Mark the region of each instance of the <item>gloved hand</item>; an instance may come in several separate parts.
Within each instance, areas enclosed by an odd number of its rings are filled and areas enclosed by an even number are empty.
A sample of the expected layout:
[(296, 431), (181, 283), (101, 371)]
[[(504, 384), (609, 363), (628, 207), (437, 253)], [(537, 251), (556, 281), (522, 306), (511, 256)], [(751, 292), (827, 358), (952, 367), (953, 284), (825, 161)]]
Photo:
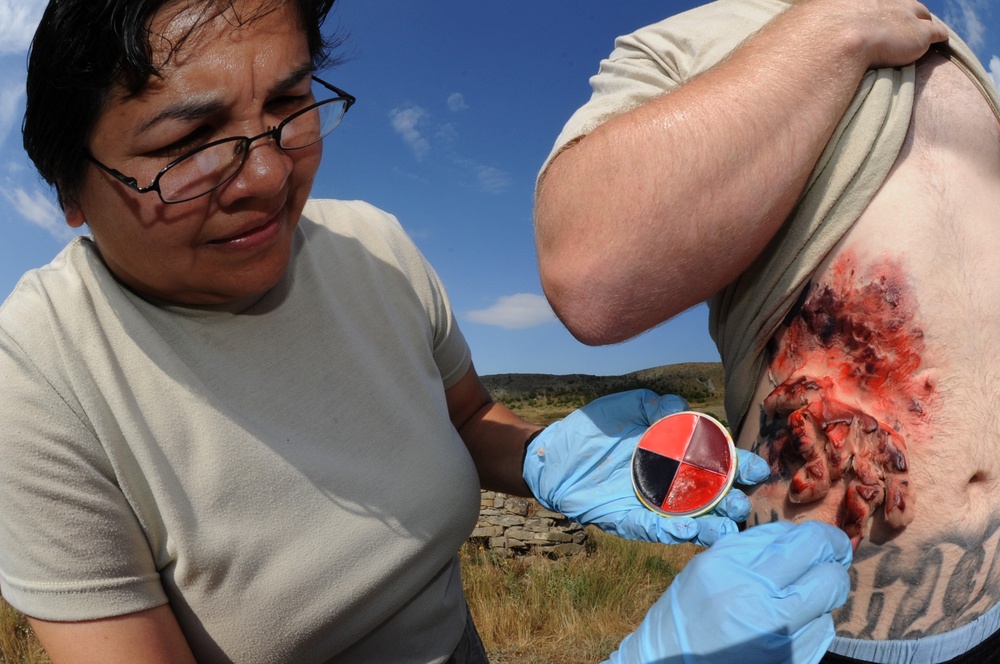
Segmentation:
[(652, 607), (636, 631), (626, 637), (607, 661), (613, 664), (731, 664), (773, 664), (778, 663), (815, 664), (821, 660), (835, 634), (831, 611), (846, 602), (850, 586), (847, 570), (852, 560), (852, 547), (846, 534), (831, 525), (817, 522), (776, 522), (752, 528), (727, 538), (694, 557)]
[[(633, 489), (631, 473), (631, 458), (641, 436), (651, 424), (668, 415), (689, 409), (684, 399), (674, 395), (659, 396), (649, 390), (635, 390), (599, 398), (544, 429), (527, 447), (522, 475), (537, 500), (549, 510), (560, 513), (582, 524), (594, 524), (603, 530), (629, 539), (667, 543), (691, 541), (708, 547), (724, 535), (737, 532), (736, 522), (745, 521), (750, 511), (750, 501), (742, 491), (733, 488), (710, 514), (696, 518), (669, 518), (651, 511), (640, 502)], [(758, 483), (769, 476), (768, 466), (761, 457), (738, 449), (738, 467), (735, 482), (746, 485)]]

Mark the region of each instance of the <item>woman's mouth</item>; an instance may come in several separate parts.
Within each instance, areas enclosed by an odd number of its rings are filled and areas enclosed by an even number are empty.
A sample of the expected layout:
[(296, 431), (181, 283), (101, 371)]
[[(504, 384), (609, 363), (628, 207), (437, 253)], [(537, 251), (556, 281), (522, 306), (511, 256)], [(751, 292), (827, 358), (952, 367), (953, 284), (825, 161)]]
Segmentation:
[(273, 241), (279, 234), (283, 225), (283, 214), (279, 213), (262, 224), (253, 226), (232, 235), (208, 242), (211, 246), (230, 251), (242, 251), (257, 248)]

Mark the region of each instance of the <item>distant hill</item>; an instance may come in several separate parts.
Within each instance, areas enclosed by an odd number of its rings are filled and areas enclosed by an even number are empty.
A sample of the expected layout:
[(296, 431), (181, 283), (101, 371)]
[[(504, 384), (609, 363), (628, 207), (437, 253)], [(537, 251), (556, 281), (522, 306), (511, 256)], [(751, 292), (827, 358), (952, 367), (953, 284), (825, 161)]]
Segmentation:
[(482, 380), (494, 399), (515, 409), (538, 406), (574, 408), (606, 394), (634, 389), (646, 388), (661, 394), (676, 394), (682, 396), (695, 408), (722, 417), (723, 387), (723, 369), (721, 363), (684, 363), (661, 366), (616, 376), (598, 376), (583, 374), (553, 375), (549, 374), (498, 374), (482, 376)]

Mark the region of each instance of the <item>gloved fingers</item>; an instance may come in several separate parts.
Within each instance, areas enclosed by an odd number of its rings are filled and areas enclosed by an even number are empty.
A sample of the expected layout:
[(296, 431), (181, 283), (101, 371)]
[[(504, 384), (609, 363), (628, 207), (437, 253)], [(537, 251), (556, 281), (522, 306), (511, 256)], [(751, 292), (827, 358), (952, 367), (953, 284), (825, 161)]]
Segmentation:
[(735, 534), (739, 532), (736, 522), (723, 516), (703, 516), (695, 519), (698, 527), (698, 534), (694, 541), (703, 546), (713, 546), (717, 541), (726, 536)]
[(737, 449), (737, 470), (735, 482), (744, 485), (752, 485), (757, 484), (767, 479), (770, 475), (770, 470), (768, 464), (763, 458), (756, 454), (747, 450)]
[(791, 651), (789, 661), (798, 664), (819, 664), (826, 654), (835, 636), (834, 618), (828, 614), (813, 621), (793, 634), (789, 644)]
[(638, 389), (608, 395), (597, 399), (582, 407), (578, 412), (586, 413), (607, 435), (617, 435), (623, 432), (610, 431), (607, 426), (632, 424), (644, 429), (663, 417), (670, 414), (687, 410), (688, 404), (684, 399), (676, 395), (659, 395), (648, 389)]
[[(713, 561), (724, 560), (726, 565), (736, 568), (749, 569), (755, 565), (760, 565), (760, 558), (767, 555), (770, 547), (781, 538), (796, 528), (796, 524), (785, 521), (775, 521), (744, 530), (735, 536), (723, 538), (712, 546), (710, 551), (696, 557), (693, 562), (704, 561), (705, 564), (714, 564)], [(761, 565), (764, 574), (768, 571), (766, 565)]]
[(743, 491), (733, 488), (726, 494), (717, 506), (713, 509), (712, 513), (720, 516), (729, 518), (735, 522), (741, 522), (746, 521), (751, 511), (751, 504), (749, 499)]
[(616, 534), (629, 539), (658, 542), (665, 544), (689, 542), (708, 547), (727, 535), (738, 533), (738, 526), (733, 520), (720, 516), (705, 516), (696, 518), (678, 517), (667, 517), (656, 514), (643, 507), (631, 511), (615, 526)]
[[(818, 564), (830, 562), (836, 563), (846, 569), (852, 561), (853, 552), (850, 540), (844, 532), (831, 525), (814, 521), (808, 521), (794, 526), (775, 537), (770, 532), (762, 536), (757, 544), (763, 544), (754, 559), (747, 567), (762, 576), (769, 579), (779, 588), (794, 585), (809, 570)], [(754, 533), (775, 524), (768, 524), (746, 530), (742, 535), (748, 536), (743, 542), (751, 546), (754, 542)]]
[[(815, 664), (821, 658), (834, 634), (834, 625), (830, 611), (844, 601), (849, 582), (841, 560), (821, 560), (806, 565), (795, 577), (794, 583), (780, 585), (773, 582), (770, 575), (754, 569), (775, 550), (793, 554), (804, 548), (825, 549), (835, 559), (839, 554), (839, 542), (824, 531), (825, 524), (807, 524), (803, 527), (789, 522), (774, 522), (723, 539), (693, 558), (675, 578), (670, 586), (651, 608), (637, 630), (623, 640), (617, 656), (612, 656), (612, 662), (679, 661), (709, 653), (719, 654), (713, 660), (762, 664), (777, 661)], [(695, 520), (700, 522), (721, 517), (706, 517)]]
[(676, 395), (670, 394), (660, 396), (650, 392), (654, 396), (644, 400), (647, 425), (651, 425), (660, 419), (669, 415), (689, 410), (689, 404), (681, 397)]
[(649, 389), (637, 389), (607, 395), (597, 398), (570, 414), (563, 422), (580, 417), (586, 417), (594, 428), (607, 436), (620, 437), (623, 433), (622, 428), (627, 425), (647, 426), (646, 413), (649, 407), (646, 402), (655, 403), (659, 396)]
[(657, 542), (665, 544), (673, 544), (695, 540), (699, 535), (700, 526), (697, 520), (689, 518), (673, 518), (661, 516), (643, 507), (637, 507), (630, 510), (610, 528), (605, 529), (625, 538), (642, 541)]
[[(698, 537), (700, 532), (700, 527), (696, 520), (682, 517), (678, 518), (671, 518), (653, 514), (653, 516), (659, 519), (657, 523), (658, 527), (658, 531), (666, 533), (675, 542), (681, 542), (690, 541)], [(662, 541), (667, 538), (660, 536), (659, 541)]]
[(847, 600), (850, 589), (850, 577), (845, 567), (838, 562), (826, 562), (817, 564), (810, 568), (791, 585), (783, 589), (779, 594), (783, 596), (782, 603), (785, 607), (784, 613), (791, 619), (791, 629), (796, 632), (813, 620), (822, 616), (843, 605)]

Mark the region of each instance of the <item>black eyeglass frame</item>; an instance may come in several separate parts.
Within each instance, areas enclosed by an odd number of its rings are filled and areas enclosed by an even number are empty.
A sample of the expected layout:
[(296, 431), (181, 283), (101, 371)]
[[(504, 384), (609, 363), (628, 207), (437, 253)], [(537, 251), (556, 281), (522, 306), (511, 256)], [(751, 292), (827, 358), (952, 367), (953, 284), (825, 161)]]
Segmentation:
[[(86, 155), (88, 159), (114, 178), (137, 193), (141, 194), (156, 192), (164, 204), (176, 204), (190, 201), (210, 193), (236, 176), (242, 169), (251, 145), (259, 139), (267, 137), (284, 150), (296, 150), (311, 146), (323, 139), (325, 135), (312, 143), (291, 148), (281, 146), (281, 131), (288, 123), (301, 116), (322, 106), (340, 101), (345, 102), (341, 120), (356, 100), (354, 96), (339, 88), (313, 75), (312, 80), (335, 93), (336, 97), (314, 103), (290, 115), (276, 126), (254, 137), (233, 136), (217, 140), (199, 147), (176, 158), (159, 171), (148, 186), (140, 187), (136, 178), (125, 175), (119, 171), (109, 167), (99, 161), (88, 151)], [(243, 160), (233, 172), (210, 189), (195, 196), (180, 200), (164, 201), (159, 184), (161, 177), (175, 165), (202, 151), (209, 149), (220, 144), (236, 141), (243, 145)], [(340, 119), (330, 132), (339, 125)]]

